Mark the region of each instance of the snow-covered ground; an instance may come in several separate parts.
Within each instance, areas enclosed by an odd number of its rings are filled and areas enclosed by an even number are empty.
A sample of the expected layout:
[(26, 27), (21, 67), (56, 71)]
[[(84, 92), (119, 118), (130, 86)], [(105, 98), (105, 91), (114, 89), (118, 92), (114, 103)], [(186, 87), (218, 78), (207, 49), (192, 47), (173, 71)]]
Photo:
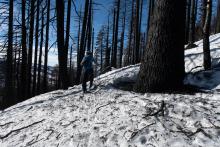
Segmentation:
[(139, 70), (139, 65), (136, 65), (112, 71), (96, 78), (95, 83), (98, 87), (91, 93), (83, 96), (81, 90), (81, 86), (74, 86), (65, 91), (61, 90), (56, 91), (38, 96), (9, 108), (0, 112), (0, 147), (40, 146), (51, 147), (55, 147), (59, 146), (66, 147), (198, 147), (202, 146), (213, 147), (219, 147), (220, 143), (220, 95), (218, 92), (220, 88), (220, 80), (218, 79), (220, 75), (220, 70), (218, 70), (218, 59), (220, 56), (220, 33), (211, 37), (212, 56), (215, 69), (211, 71), (202, 72), (201, 69), (195, 67), (202, 66), (202, 46), (201, 41), (196, 43), (200, 46), (186, 51), (186, 71), (194, 71), (186, 77), (185, 83), (189, 83), (197, 85), (206, 90), (209, 90), (208, 93), (197, 93), (192, 95), (182, 94), (149, 94), (151, 93), (142, 94), (116, 89), (119, 83), (133, 82), (135, 79)]

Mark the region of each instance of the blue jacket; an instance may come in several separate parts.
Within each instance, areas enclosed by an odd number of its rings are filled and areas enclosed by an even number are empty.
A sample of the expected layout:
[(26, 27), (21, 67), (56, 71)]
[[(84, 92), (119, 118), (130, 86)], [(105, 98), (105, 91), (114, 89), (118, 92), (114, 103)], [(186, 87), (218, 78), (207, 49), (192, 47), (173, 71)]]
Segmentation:
[(95, 61), (92, 55), (88, 55), (84, 56), (84, 57), (81, 63), (82, 67), (83, 65), (84, 70), (88, 70), (93, 69), (93, 64), (91, 63), (95, 62)]

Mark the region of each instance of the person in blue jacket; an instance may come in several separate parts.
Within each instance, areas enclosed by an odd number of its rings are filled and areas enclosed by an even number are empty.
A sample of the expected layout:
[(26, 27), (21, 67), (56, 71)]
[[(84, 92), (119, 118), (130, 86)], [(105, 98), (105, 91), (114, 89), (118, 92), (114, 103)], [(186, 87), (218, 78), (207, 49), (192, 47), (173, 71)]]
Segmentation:
[(82, 88), (84, 93), (85, 93), (89, 92), (87, 91), (87, 87), (86, 82), (89, 81), (90, 81), (90, 89), (93, 85), (94, 72), (93, 67), (93, 61), (95, 64), (95, 60), (94, 59), (91, 51), (87, 51), (85, 56), (84, 57), (81, 62), (81, 66), (83, 67), (82, 70)]

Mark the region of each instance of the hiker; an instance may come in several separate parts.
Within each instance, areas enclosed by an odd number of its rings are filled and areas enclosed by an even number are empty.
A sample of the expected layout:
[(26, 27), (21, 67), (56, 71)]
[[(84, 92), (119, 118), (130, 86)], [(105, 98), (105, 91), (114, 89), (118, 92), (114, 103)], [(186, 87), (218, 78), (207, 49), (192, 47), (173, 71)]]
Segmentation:
[(86, 86), (87, 88), (86, 82), (89, 81), (90, 81), (90, 89), (92, 88), (93, 84), (94, 73), (93, 68), (93, 61), (95, 64), (95, 60), (94, 59), (91, 51), (87, 51), (86, 54), (81, 62), (81, 66), (83, 66), (82, 71), (82, 75), (81, 79), (82, 81), (82, 85), (83, 93), (88, 93), (87, 89)]

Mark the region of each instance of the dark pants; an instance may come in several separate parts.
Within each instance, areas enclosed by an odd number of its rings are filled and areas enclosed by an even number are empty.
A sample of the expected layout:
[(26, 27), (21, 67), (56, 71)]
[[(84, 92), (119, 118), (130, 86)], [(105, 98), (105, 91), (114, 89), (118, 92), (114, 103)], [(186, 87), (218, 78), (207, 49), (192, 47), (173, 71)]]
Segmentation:
[(93, 83), (94, 74), (93, 73), (93, 69), (89, 69), (85, 70), (83, 68), (82, 77), (82, 87), (84, 92), (88, 90), (87, 89), (86, 86), (87, 88), (86, 83), (88, 81), (90, 81), (90, 87), (92, 87)]

